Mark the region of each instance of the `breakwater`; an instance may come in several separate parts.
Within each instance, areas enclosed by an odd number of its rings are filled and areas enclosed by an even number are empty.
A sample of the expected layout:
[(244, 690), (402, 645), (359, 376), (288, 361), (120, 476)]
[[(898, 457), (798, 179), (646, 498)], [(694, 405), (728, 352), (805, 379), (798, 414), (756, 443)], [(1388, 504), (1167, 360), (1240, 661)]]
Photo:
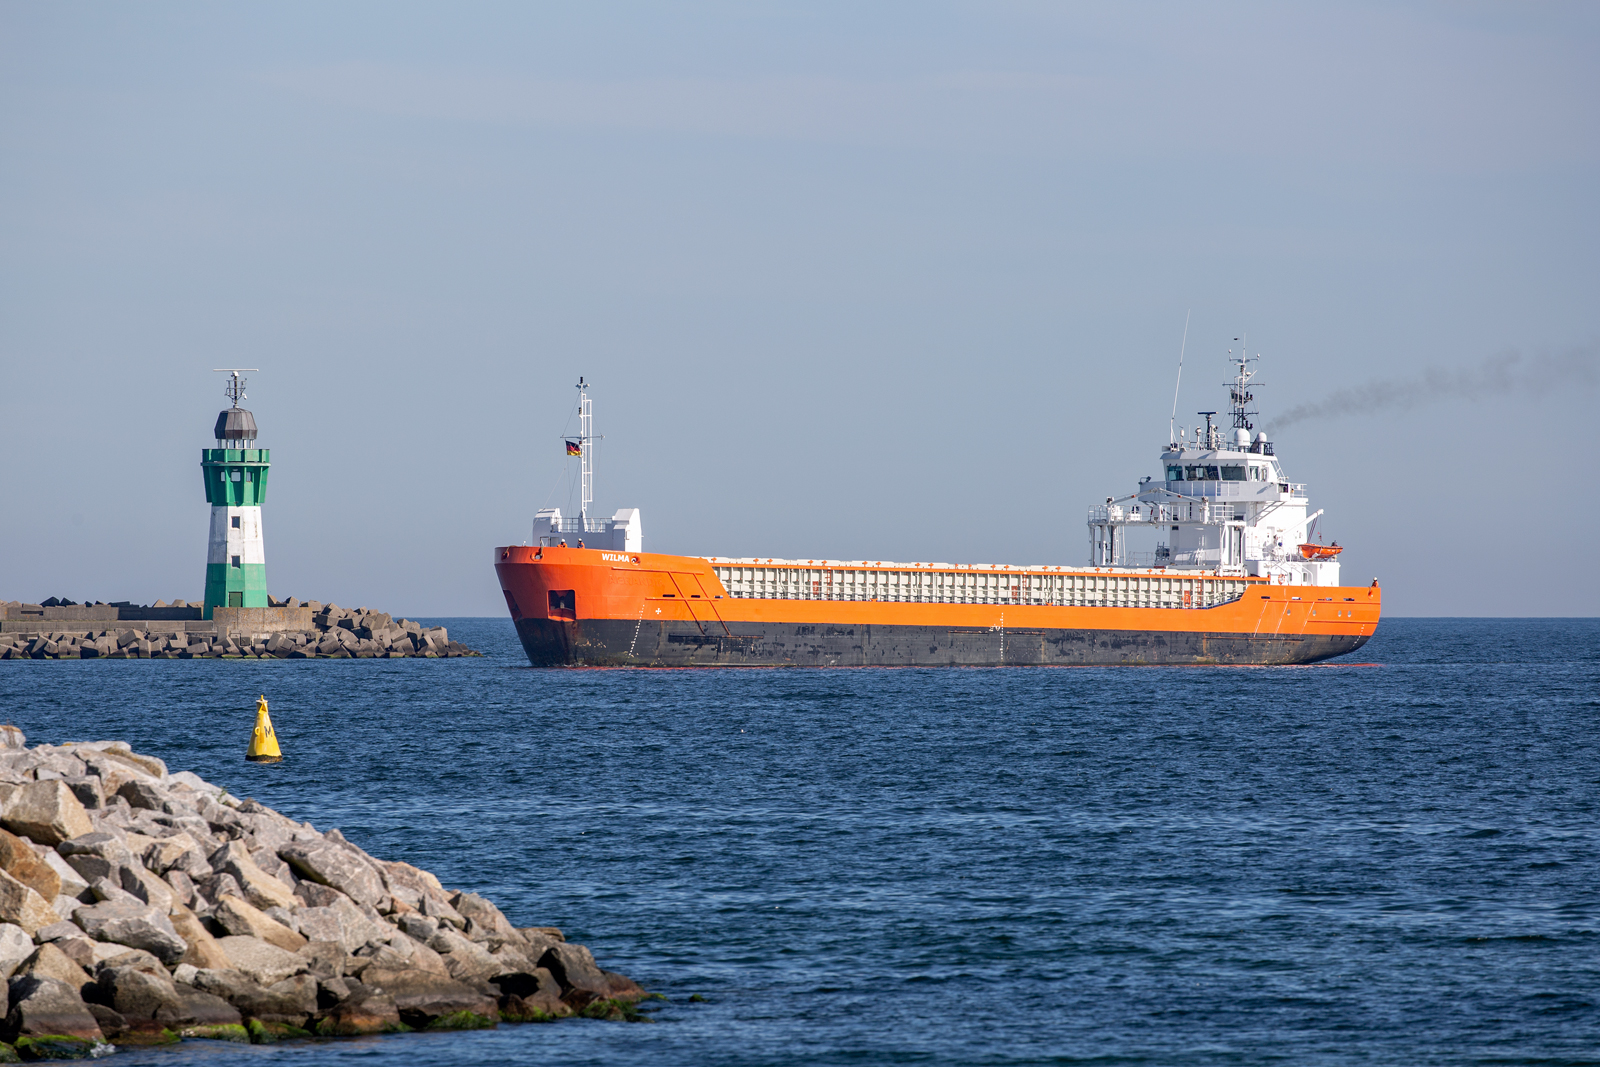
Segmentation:
[(293, 598), (262, 608), (213, 608), (208, 619), (203, 608), (180, 601), (145, 606), (126, 604), (76, 604), (52, 598), (38, 605), (13, 601), (0, 604), (0, 659), (123, 658), (452, 658), (482, 654), (450, 639), (445, 627), (424, 627), (413, 621), (363, 607), (353, 609)]
[(428, 871), (372, 857), (334, 830), (323, 832), (184, 772), (170, 773), (163, 762), (115, 741), (27, 748), (17, 728), (0, 726), (0, 973), (9, 978), (0, 1037), (28, 1059), (92, 1054), (104, 1044), (162, 1044), (193, 1037), (266, 1043), (309, 1036), (347, 1036), (418, 1029), (474, 1029), (568, 1017), (635, 1018), (644, 990), (624, 976), (600, 969), (589, 951), (548, 926), (516, 927), (492, 902), (472, 892), (447, 889)]

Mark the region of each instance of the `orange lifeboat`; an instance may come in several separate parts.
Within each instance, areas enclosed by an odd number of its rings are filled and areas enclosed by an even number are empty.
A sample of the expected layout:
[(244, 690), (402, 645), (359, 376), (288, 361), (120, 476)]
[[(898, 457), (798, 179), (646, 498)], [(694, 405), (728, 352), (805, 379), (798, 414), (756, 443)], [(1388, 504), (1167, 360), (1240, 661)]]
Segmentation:
[(1342, 552), (1343, 548), (1336, 543), (1328, 545), (1306, 543), (1299, 546), (1300, 552), (1303, 558), (1309, 560), (1332, 559)]

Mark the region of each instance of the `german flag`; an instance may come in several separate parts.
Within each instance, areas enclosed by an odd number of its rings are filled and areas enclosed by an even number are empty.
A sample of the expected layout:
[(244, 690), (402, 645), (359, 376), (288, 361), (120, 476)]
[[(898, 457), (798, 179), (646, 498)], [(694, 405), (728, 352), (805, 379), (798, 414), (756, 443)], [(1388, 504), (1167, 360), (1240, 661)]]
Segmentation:
[(582, 450), (580, 444), (569, 440), (565, 442), (566, 448), (566, 454), (569, 456), (582, 456)]

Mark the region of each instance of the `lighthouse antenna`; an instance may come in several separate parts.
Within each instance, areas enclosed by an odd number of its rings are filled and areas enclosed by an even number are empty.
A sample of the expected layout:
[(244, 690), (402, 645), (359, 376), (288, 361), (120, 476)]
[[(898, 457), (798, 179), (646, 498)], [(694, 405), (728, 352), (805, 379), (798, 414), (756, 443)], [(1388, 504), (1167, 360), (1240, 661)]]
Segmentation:
[(239, 408), (239, 401), (246, 398), (245, 387), (247, 379), (242, 378), (240, 374), (258, 372), (260, 368), (214, 368), (213, 373), (226, 373), (230, 376), (225, 385), (224, 393), (230, 400), (234, 408)]

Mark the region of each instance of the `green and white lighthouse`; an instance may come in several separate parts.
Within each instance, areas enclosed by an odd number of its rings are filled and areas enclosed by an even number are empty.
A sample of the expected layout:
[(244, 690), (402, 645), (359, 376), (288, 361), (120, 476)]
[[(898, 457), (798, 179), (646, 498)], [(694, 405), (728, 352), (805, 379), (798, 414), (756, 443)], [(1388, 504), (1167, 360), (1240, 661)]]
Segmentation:
[(218, 415), (214, 433), (216, 448), (202, 449), (202, 464), (207, 500), (212, 505), (204, 604), (205, 618), (211, 618), (216, 607), (268, 607), (261, 514), (267, 488), (269, 450), (255, 448), (257, 429), (252, 413), (239, 407), (239, 401), (246, 398), (243, 372), (252, 368), (226, 370), (230, 377), (225, 391), (233, 405)]

